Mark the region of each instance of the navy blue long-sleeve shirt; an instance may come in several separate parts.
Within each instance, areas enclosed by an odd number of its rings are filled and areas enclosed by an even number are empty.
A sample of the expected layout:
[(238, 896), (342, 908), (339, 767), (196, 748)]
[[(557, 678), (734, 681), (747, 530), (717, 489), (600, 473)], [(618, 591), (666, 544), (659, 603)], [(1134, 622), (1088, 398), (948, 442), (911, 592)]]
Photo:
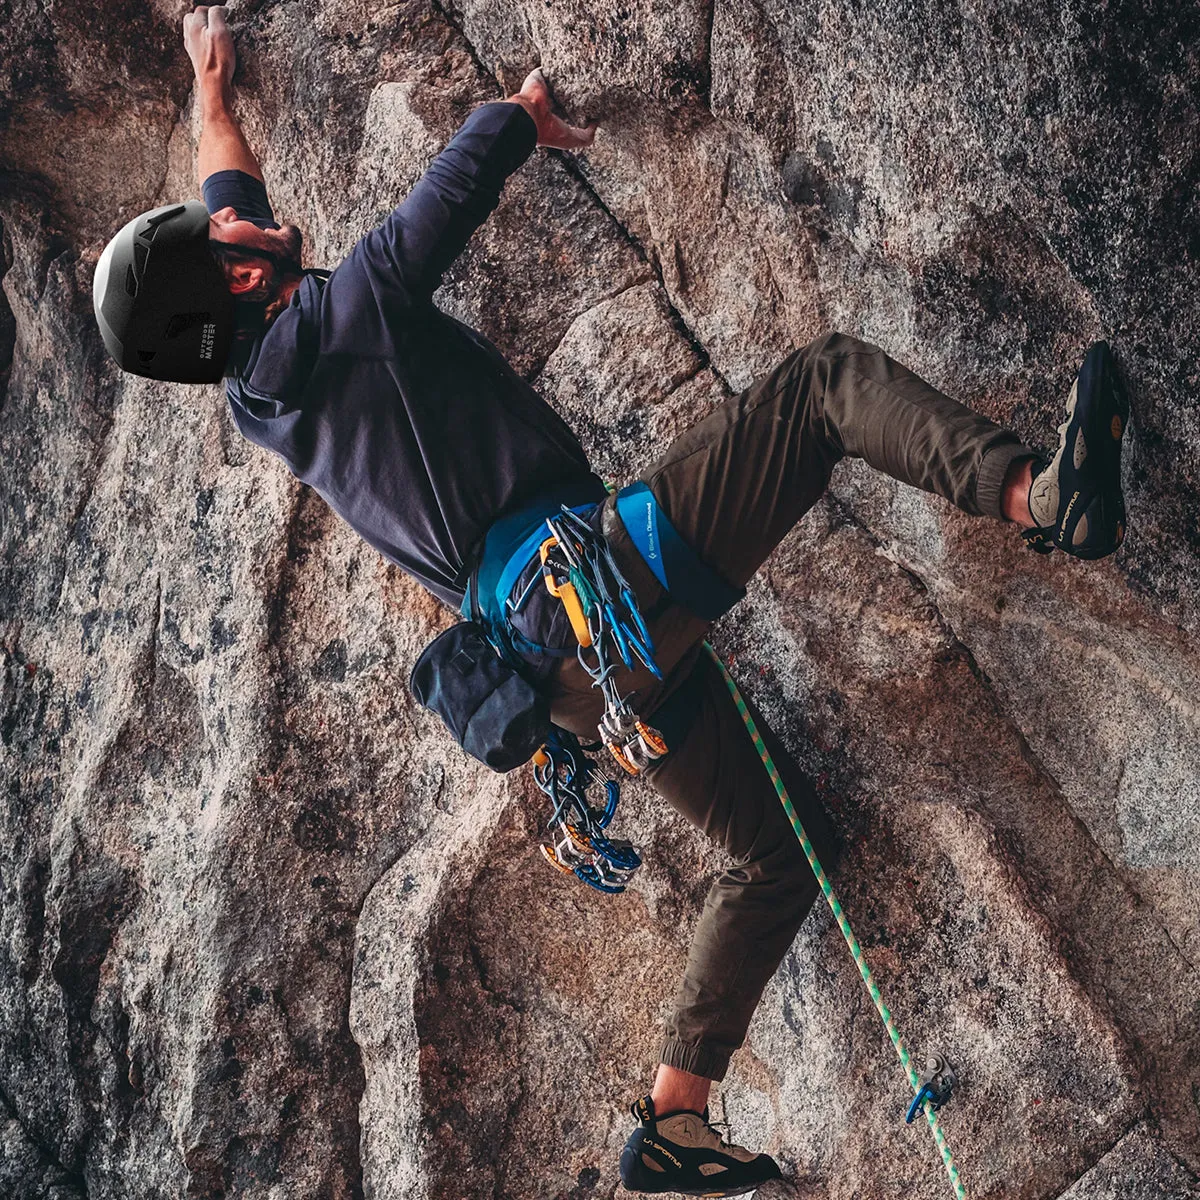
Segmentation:
[[(254, 347), (240, 376), (226, 381), (234, 419), (245, 437), (279, 455), (298, 478), (311, 486), (371, 544), (449, 605), (460, 606), (469, 556), (496, 517), (536, 494), (588, 474), (587, 456), (569, 428), (483, 336), (438, 310), (431, 300), (444, 272), (496, 206), (506, 178), (526, 160), (536, 143), (536, 125), (520, 105), (498, 102), (477, 108), (398, 208), (377, 228), (362, 238), (325, 282), (310, 275)], [(241, 217), (269, 227), (275, 223), (263, 186), (249, 175), (224, 170), (204, 180), (205, 199), (210, 212), (231, 204)]]

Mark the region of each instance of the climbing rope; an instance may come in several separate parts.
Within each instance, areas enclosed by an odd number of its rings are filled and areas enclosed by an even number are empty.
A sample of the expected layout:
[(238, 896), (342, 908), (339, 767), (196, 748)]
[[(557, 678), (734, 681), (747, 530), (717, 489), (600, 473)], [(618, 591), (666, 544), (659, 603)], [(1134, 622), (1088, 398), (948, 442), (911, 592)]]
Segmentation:
[(725, 665), (710, 644), (704, 645), (720, 672), (769, 775), (803, 851), (848, 946), (916, 1095), (909, 1109), (909, 1121), (915, 1115), (914, 1106), (919, 1105), (924, 1111), (957, 1200), (966, 1200), (966, 1194), (936, 1112), (944, 1100), (930, 1081), (919, 1076), (897, 1029), (892, 1015), (885, 1003), (838, 898), (815, 852), (778, 771), (737, 686)]

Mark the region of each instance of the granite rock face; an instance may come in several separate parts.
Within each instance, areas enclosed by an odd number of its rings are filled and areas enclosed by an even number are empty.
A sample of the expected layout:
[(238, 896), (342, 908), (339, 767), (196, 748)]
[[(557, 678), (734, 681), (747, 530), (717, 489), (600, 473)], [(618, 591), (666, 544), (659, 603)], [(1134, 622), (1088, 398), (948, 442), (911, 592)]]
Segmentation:
[[(568, 114), (602, 121), (594, 147), (578, 159), (538, 152), (443, 286), (441, 304), (490, 335), (572, 424), (605, 477), (627, 480), (684, 428), (793, 349), (833, 326), (875, 341), (949, 393), (1048, 446), (1083, 349), (1104, 335), (1124, 366), (1135, 407), (1125, 475), (1132, 531), (1117, 557), (1093, 566), (1030, 556), (1003, 530), (849, 463), (713, 636), (720, 653), (817, 782), (846, 847), (834, 881), (909, 1046), (949, 1052), (963, 1081), (942, 1122), (971, 1198), (1191, 1197), (1200, 1193), (1200, 650), (1200, 305), (1200, 12), (1194, 3), (779, 3), (587, 4), (256, 0), (234, 6), (239, 111), (280, 212), (301, 226), (312, 263), (332, 266), (407, 190), (465, 115), (541, 62)], [(177, 4), (16, 3), (0, 26), (0, 544), (0, 1194), (23, 1198), (614, 1197), (628, 1101), (648, 1088), (660, 1023), (719, 853), (642, 787), (629, 786), (618, 821), (648, 859), (633, 889), (614, 900), (565, 882), (537, 861), (541, 799), (524, 771), (500, 778), (466, 760), (404, 687), (416, 653), (451, 618), (235, 430), (219, 393), (121, 377), (105, 357), (91, 317), (90, 280), (103, 243), (133, 212), (197, 192), (192, 159), (196, 117)], [(806, 1198), (950, 1194), (929, 1133), (901, 1120), (909, 1089), (831, 917), (821, 908), (804, 925), (713, 1103), (740, 1141), (778, 1154)]]
[(1179, 1165), (1143, 1127), (1133, 1131), (1065, 1194), (1064, 1200), (1154, 1200), (1167, 1196), (1185, 1200), (1200, 1194), (1195, 1178), (1181, 1169)]

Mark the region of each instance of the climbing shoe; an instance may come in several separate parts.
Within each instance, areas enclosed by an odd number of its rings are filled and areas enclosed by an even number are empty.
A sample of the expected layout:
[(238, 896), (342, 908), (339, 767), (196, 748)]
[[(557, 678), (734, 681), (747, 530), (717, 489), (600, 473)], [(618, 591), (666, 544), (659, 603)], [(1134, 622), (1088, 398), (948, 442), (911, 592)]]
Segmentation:
[(766, 1181), (782, 1178), (778, 1166), (770, 1156), (751, 1152), (725, 1142), (708, 1122), (708, 1109), (701, 1114), (685, 1110), (657, 1116), (651, 1098), (647, 1096), (633, 1104), (631, 1112), (640, 1123), (629, 1138), (621, 1154), (620, 1175), (626, 1190), (644, 1193), (677, 1193), (690, 1196), (713, 1197), (735, 1196), (753, 1191)]
[(1056, 548), (1081, 559), (1097, 559), (1112, 553), (1122, 542), (1125, 530), (1125, 510), (1120, 485), (1120, 450), (1129, 412), (1128, 401), (1110, 350), (1106, 342), (1098, 342), (1089, 349), (1068, 399), (1066, 421), (1059, 426), (1060, 444), (1052, 460), (1046, 465), (1035, 464), (1028, 502), (1036, 526), (1023, 532), (1026, 545), (1045, 554)]

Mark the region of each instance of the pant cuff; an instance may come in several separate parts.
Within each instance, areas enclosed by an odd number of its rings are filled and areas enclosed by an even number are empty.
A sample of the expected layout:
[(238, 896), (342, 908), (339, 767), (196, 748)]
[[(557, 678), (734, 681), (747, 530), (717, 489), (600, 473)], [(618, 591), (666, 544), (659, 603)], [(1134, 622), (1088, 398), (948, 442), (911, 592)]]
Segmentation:
[(997, 444), (986, 451), (976, 477), (975, 500), (978, 511), (985, 516), (1004, 519), (1001, 503), (1004, 480), (1012, 463), (1018, 459), (1038, 457), (1037, 453), (1018, 441), (1014, 440)]
[(716, 1081), (722, 1080), (725, 1076), (732, 1052), (731, 1048), (701, 1041), (689, 1043), (668, 1037), (663, 1043), (660, 1055), (661, 1063), (692, 1074)]

